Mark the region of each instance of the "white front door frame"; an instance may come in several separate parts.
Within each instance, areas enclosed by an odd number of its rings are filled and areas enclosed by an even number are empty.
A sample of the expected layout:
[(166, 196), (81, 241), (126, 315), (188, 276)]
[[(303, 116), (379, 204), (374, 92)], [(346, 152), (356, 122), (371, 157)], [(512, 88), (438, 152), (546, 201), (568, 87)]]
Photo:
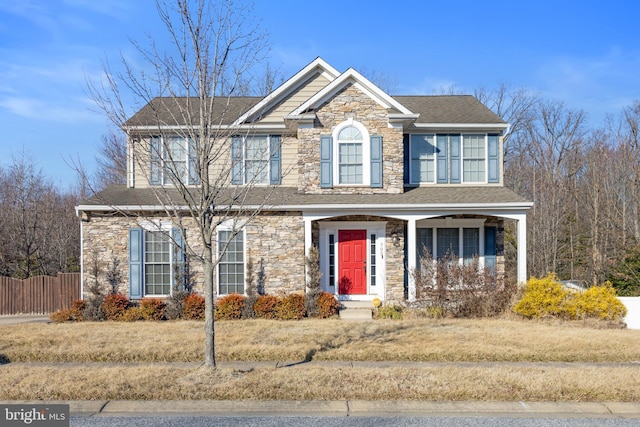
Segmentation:
[[(351, 300), (370, 301), (376, 298), (384, 301), (386, 284), (386, 268), (385, 264), (386, 254), (386, 221), (322, 221), (318, 222), (319, 230), (320, 269), (322, 273), (321, 286), (322, 290), (336, 295), (341, 300)], [(340, 259), (338, 248), (338, 231), (362, 229), (366, 230), (367, 236), (367, 292), (363, 295), (343, 295), (339, 293), (338, 279), (336, 274), (331, 274), (331, 267), (336, 268)], [(330, 236), (333, 236), (334, 252), (333, 267), (330, 263), (329, 257), (330, 245)], [(371, 262), (375, 260), (375, 284), (373, 283)], [(372, 257), (372, 245), (376, 250), (375, 257)], [(334, 283), (330, 283), (330, 278), (333, 278)], [(376, 237), (372, 243), (372, 236)]]

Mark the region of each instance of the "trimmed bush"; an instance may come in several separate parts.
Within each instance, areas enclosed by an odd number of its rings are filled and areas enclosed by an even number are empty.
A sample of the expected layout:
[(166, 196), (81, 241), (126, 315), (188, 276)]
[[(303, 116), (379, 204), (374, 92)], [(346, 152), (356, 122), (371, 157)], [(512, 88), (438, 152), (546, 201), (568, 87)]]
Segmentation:
[(280, 298), (275, 308), (275, 315), (278, 320), (298, 320), (304, 318), (306, 314), (305, 305), (305, 297), (301, 294), (293, 293)]
[(627, 310), (623, 303), (617, 298), (615, 289), (610, 282), (606, 281), (603, 285), (591, 287), (585, 291), (577, 294), (570, 305), (575, 318), (579, 319), (590, 318), (596, 318), (602, 320), (617, 320), (625, 317)]
[(124, 313), (119, 320), (126, 322), (130, 322), (146, 320), (145, 313), (145, 309), (140, 306), (134, 306), (128, 308)]
[(186, 320), (203, 320), (205, 316), (205, 299), (203, 296), (196, 294), (191, 294), (186, 296), (183, 300), (183, 310), (182, 317)]
[(317, 306), (318, 310), (317, 317), (320, 318), (329, 318), (338, 315), (340, 306), (339, 302), (334, 295), (326, 292), (322, 292), (317, 299)]
[(130, 305), (130, 301), (126, 296), (119, 294), (108, 294), (104, 299), (102, 306), (102, 310), (107, 320), (112, 320), (116, 321), (121, 319), (127, 309)]
[(266, 319), (276, 319), (275, 309), (279, 301), (278, 297), (271, 295), (259, 295), (254, 305), (253, 309), (257, 318)]
[(543, 278), (532, 277), (525, 286), (523, 295), (513, 308), (513, 312), (529, 318), (554, 317), (572, 318), (567, 309), (567, 301), (570, 297), (570, 291), (564, 289), (554, 273), (550, 273)]
[(241, 319), (244, 303), (244, 297), (236, 292), (223, 297), (215, 303), (214, 314), (214, 320), (228, 320)]
[(70, 309), (65, 309), (59, 310), (53, 313), (49, 316), (50, 320), (55, 323), (72, 322), (82, 320), (81, 313), (78, 319), (78, 313), (72, 308)]
[(152, 320), (156, 321), (163, 320), (165, 316), (166, 303), (162, 300), (155, 298), (146, 298), (141, 300), (140, 305), (141, 310), (142, 308), (142, 313), (145, 320)]

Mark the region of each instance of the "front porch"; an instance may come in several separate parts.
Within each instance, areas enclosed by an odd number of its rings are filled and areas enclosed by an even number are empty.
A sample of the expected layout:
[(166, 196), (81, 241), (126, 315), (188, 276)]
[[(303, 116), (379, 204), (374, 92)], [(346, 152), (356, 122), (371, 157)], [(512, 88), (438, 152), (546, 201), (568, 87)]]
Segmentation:
[(317, 246), (320, 254), (321, 284), (323, 291), (334, 294), (341, 301), (411, 301), (416, 300), (416, 288), (410, 273), (417, 267), (423, 249), (427, 249), (433, 257), (443, 257), (448, 250), (462, 260), (478, 256), (481, 266), (494, 269), (500, 275), (504, 275), (504, 235), (503, 226), (505, 218), (515, 220), (517, 245), (516, 277), (517, 283), (524, 283), (526, 279), (526, 213), (482, 212), (466, 213), (444, 212), (439, 215), (422, 213), (400, 214), (390, 212), (385, 215), (315, 215), (303, 214), (305, 229), (305, 246), (307, 250), (313, 245)]

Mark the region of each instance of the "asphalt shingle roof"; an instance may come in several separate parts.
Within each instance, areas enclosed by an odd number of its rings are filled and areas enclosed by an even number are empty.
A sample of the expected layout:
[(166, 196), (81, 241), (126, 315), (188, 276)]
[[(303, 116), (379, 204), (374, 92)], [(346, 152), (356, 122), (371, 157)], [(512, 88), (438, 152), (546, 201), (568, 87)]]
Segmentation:
[[(242, 203), (247, 206), (255, 206), (264, 204), (271, 206), (273, 210), (311, 207), (315, 208), (319, 206), (328, 208), (342, 206), (356, 207), (379, 206), (393, 208), (398, 206), (427, 208), (431, 206), (475, 204), (528, 204), (526, 200), (508, 188), (493, 186), (449, 186), (445, 187), (420, 187), (412, 188), (400, 194), (300, 194), (295, 187), (253, 187)], [(132, 207), (147, 206), (157, 206), (169, 198), (177, 205), (185, 204), (175, 190), (159, 188), (128, 188), (123, 185), (113, 185), (95, 196), (80, 203), (89, 211), (98, 206), (128, 206)], [(230, 188), (218, 200), (218, 204), (223, 205), (230, 202)]]

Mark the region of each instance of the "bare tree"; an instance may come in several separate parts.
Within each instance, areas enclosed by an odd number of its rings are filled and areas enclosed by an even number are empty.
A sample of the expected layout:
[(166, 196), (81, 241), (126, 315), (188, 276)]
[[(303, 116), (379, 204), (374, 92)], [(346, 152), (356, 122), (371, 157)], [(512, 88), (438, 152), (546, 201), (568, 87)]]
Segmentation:
[(104, 189), (113, 184), (126, 184), (127, 161), (126, 146), (126, 135), (119, 130), (111, 129), (108, 134), (103, 136), (101, 140), (97, 158), (96, 156), (97, 168), (95, 188), (99, 190)]
[[(229, 126), (228, 115), (237, 114), (229, 111), (231, 97), (239, 93), (265, 55), (266, 49), (265, 35), (257, 27), (248, 7), (233, 1), (186, 0), (156, 1), (157, 10), (171, 41), (169, 46), (157, 46), (152, 38), (147, 48), (136, 41), (134, 45), (146, 63), (145, 70), (137, 70), (132, 63), (123, 58), (124, 72), (113, 72), (106, 66), (105, 81), (101, 84), (90, 84), (90, 91), (97, 104), (115, 124), (128, 132), (129, 143), (138, 168), (148, 176), (162, 172), (163, 178), (151, 190), (168, 217), (184, 231), (184, 223), (197, 228), (198, 244), (188, 241), (183, 231), (182, 239), (191, 259), (202, 262), (205, 300), (205, 366), (216, 368), (213, 309), (215, 296), (215, 268), (231, 239), (261, 211), (260, 203), (245, 207), (255, 179), (242, 186), (231, 185), (233, 163), (230, 153), (230, 140), (233, 135), (250, 132), (250, 128)], [(136, 124), (135, 117), (129, 121), (124, 99), (133, 99), (134, 106), (145, 106), (145, 118), (153, 122), (156, 139), (151, 143), (135, 133)], [(171, 157), (174, 149), (170, 144), (172, 135), (177, 135), (189, 141), (189, 163), (181, 165)], [(152, 160), (161, 153), (168, 153), (170, 166), (159, 170)], [(230, 224), (230, 233), (222, 242), (216, 242), (218, 225)]]

